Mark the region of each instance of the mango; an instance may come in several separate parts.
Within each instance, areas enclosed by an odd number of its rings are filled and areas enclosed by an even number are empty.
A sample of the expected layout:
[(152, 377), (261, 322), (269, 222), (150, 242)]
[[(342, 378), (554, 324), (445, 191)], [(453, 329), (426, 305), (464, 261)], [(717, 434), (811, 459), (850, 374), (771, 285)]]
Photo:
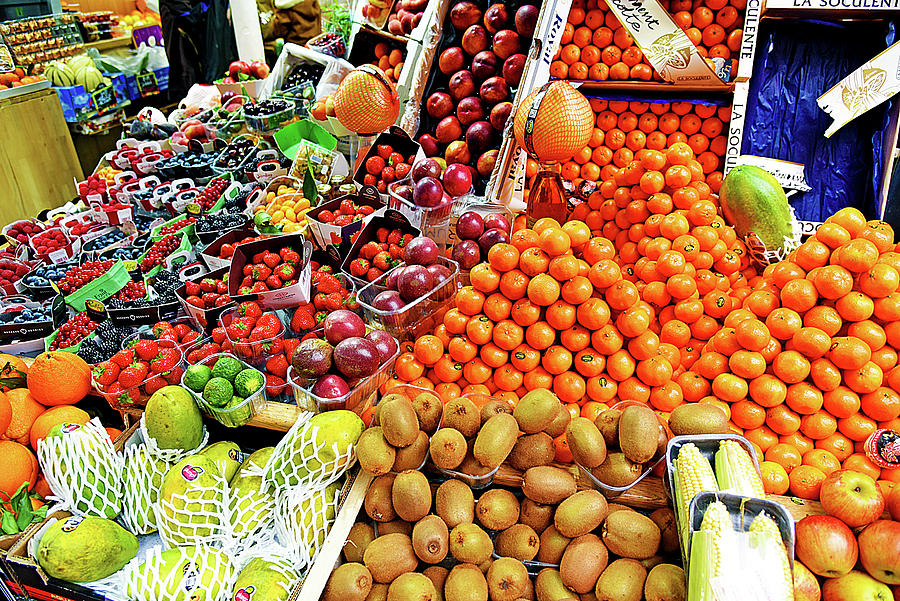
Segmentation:
[(144, 414), (144, 424), (147, 432), (160, 449), (172, 449), (193, 450), (199, 446), (203, 437), (203, 428), (202, 417), (196, 403), (188, 391), (178, 385), (171, 385), (162, 388), (154, 393), (147, 402)]
[(40, 566), (49, 576), (76, 583), (90, 582), (110, 576), (124, 567), (138, 552), (138, 541), (135, 536), (111, 520), (95, 517), (73, 517), (59, 520), (48, 528), (41, 539), (37, 552), (37, 560)]
[(294, 585), (298, 581), (300, 576), (287, 561), (279, 561), (275, 562), (260, 558), (252, 558), (239, 573), (232, 590), (231, 601), (287, 601)]
[(172, 548), (152, 556), (129, 574), (126, 590), (127, 597), (134, 601), (158, 601), (162, 599), (169, 601), (215, 601), (221, 598), (224, 586), (232, 579), (235, 568), (227, 554), (217, 549), (204, 545)]

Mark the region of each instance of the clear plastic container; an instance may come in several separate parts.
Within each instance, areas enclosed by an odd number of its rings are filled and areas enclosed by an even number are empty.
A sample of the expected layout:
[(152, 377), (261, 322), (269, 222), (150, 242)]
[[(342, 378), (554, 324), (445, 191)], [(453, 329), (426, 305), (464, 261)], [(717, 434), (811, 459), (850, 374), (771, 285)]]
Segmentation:
[(398, 191), (403, 186), (412, 186), (412, 181), (411, 177), (391, 183), (388, 187), (388, 208), (396, 210), (405, 216), (413, 227), (419, 229), (422, 235), (429, 237), (436, 241), (444, 241), (447, 237), (454, 206), (465, 196), (454, 198), (445, 197), (446, 201), (435, 207), (424, 207), (415, 205), (412, 201), (403, 197)]
[(294, 118), (295, 105), (292, 101), (281, 98), (276, 100), (269, 100), (273, 102), (281, 103), (282, 108), (276, 109), (269, 112), (256, 115), (248, 114), (245, 108), (244, 117), (248, 130), (261, 134), (269, 134), (279, 129), (290, 120)]
[(164, 386), (180, 384), (184, 370), (182, 366), (184, 355), (181, 349), (171, 342), (163, 340), (157, 343), (165, 348), (173, 348), (178, 352), (179, 360), (175, 367), (165, 372), (159, 373), (149, 373), (145, 380), (136, 386), (122, 390), (115, 390), (116, 383), (106, 387), (97, 382), (95, 376), (92, 371), (92, 386), (100, 395), (104, 397), (113, 409), (119, 411), (143, 407), (152, 394)]
[[(201, 409), (226, 427), (239, 427), (246, 424), (263, 410), (268, 402), (264, 386), (236, 406), (228, 408), (218, 408), (210, 406), (201, 396), (184, 384), (184, 377), (182, 374), (181, 386), (190, 393)], [(219, 353), (208, 356), (198, 363), (212, 367), (219, 358), (224, 357), (237, 358), (229, 353)], [(238, 358), (243, 367), (249, 369), (259, 370)]]
[(227, 338), (232, 346), (232, 353), (240, 359), (258, 367), (265, 363), (267, 359), (276, 354), (272, 349), (277, 349), (283, 347), (283, 341), (286, 327), (276, 313), (271, 312), (279, 321), (279, 332), (273, 337), (250, 342), (249, 338), (233, 338), (229, 327), (235, 318), (240, 317), (237, 313), (239, 307), (234, 307), (221, 313), (219, 320), (226, 333)]
[[(380, 386), (388, 380), (396, 359), (400, 352), (400, 346), (398, 341), (398, 347), (396, 352), (379, 366), (375, 373), (361, 380), (350, 386), (350, 390), (346, 395), (336, 398), (325, 398), (315, 395), (312, 391), (314, 381), (298, 376), (294, 371), (292, 366), (288, 368), (287, 381), (293, 391), (297, 406), (308, 411), (324, 412), (329, 410), (342, 409), (352, 410), (361, 416), (371, 405), (371, 397), (376, 394)], [(366, 327), (368, 332), (374, 329)]]
[(399, 341), (409, 337), (414, 337), (427, 330), (429, 331), (443, 319), (443, 315), (451, 303), (458, 288), (459, 267), (456, 262), (444, 257), (438, 257), (437, 262), (449, 268), (451, 275), (446, 280), (422, 297), (413, 301), (394, 311), (377, 310), (372, 304), (376, 296), (386, 290), (386, 281), (391, 272), (406, 265), (402, 264), (387, 272), (378, 279), (362, 287), (357, 294), (357, 299), (363, 309), (367, 321), (379, 324)]
[[(594, 488), (602, 493), (609, 500), (614, 499), (635, 486), (657, 469), (661, 469), (665, 465), (666, 457), (664, 454), (644, 464), (644, 469), (640, 476), (633, 482), (628, 485), (619, 487), (606, 484), (602, 482), (587, 468), (581, 465), (576, 461), (572, 461), (579, 469), (582, 475), (591, 483)], [(630, 406), (640, 406), (647, 407), (647, 405), (638, 401), (630, 400), (623, 400), (612, 405), (609, 409), (623, 409)], [(672, 435), (665, 421), (657, 416), (660, 426), (666, 434), (667, 439), (671, 439)]]

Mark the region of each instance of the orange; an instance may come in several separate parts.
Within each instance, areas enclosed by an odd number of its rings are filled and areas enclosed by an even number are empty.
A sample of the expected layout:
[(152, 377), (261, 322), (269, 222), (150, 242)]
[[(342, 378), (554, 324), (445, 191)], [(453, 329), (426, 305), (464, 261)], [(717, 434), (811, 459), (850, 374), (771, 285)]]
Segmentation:
[(805, 499), (818, 499), (820, 487), (826, 476), (820, 469), (809, 465), (801, 465), (789, 473), (790, 485), (790, 491), (794, 496)]
[(0, 393), (0, 438), (3, 437), (8, 429), (12, 419), (12, 408), (9, 401), (4, 394)]
[(38, 463), (32, 452), (24, 445), (11, 441), (0, 441), (0, 494), (5, 502), (11, 498), (24, 483), (37, 484)]
[(846, 458), (842, 463), (842, 468), (862, 473), (867, 475), (876, 480), (880, 477), (881, 469), (876, 465), (863, 453), (855, 453)]
[(850, 456), (853, 452), (853, 442), (841, 433), (836, 433), (831, 436), (823, 440), (817, 440), (814, 446), (818, 449), (823, 449), (832, 453), (840, 461), (842, 461)]
[(91, 377), (89, 365), (80, 357), (73, 353), (58, 351), (51, 351), (40, 354), (34, 361), (29, 370), (27, 379), (28, 387), (37, 402), (50, 406), (61, 405), (71, 405), (83, 399), (91, 389)]
[(838, 470), (841, 466), (840, 462), (834, 454), (827, 450), (823, 449), (815, 449), (807, 452), (803, 456), (803, 465), (810, 465), (819, 469), (827, 476), (834, 471)]
[(773, 461), (764, 461), (760, 464), (760, 468), (764, 489), (767, 494), (773, 494), (782, 495), (788, 491), (789, 485), (789, 476), (785, 469), (779, 464)]
[(44, 412), (46, 408), (36, 401), (28, 389), (22, 388), (8, 391), (5, 396), (12, 409), (12, 419), (5, 433), (6, 439), (29, 441), (30, 432), (34, 422), (40, 414)]
[(765, 460), (774, 462), (780, 465), (789, 473), (802, 463), (802, 454), (794, 446), (783, 443), (776, 443), (765, 451)]
[(33, 449), (37, 450), (37, 441), (46, 437), (51, 428), (59, 424), (64, 423), (86, 424), (90, 419), (90, 415), (80, 408), (69, 406), (60, 406), (51, 408), (42, 413), (33, 423), (30, 433), (30, 442)]

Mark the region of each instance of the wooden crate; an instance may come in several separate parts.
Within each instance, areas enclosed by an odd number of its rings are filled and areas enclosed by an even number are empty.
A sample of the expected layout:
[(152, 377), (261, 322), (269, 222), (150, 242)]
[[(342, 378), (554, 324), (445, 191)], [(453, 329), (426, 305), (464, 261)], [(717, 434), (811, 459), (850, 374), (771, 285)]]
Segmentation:
[(0, 222), (5, 223), (37, 215), (41, 210), (60, 206), (73, 198), (76, 193), (74, 182), (84, 178), (56, 93), (50, 88), (0, 101), (0, 179), (5, 185), (0, 206)]

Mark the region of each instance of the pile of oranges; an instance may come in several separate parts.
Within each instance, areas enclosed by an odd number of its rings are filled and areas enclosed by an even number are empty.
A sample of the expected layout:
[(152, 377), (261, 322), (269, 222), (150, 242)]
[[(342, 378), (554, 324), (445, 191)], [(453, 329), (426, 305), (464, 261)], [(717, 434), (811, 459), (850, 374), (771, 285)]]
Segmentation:
[(0, 73), (0, 90), (23, 86), (32, 83), (34, 83), (45, 80), (44, 76), (34, 75), (26, 75), (23, 69), (17, 66), (13, 71), (5, 73)]
[(615, 173), (650, 151), (662, 152), (678, 143), (684, 143), (688, 145), (699, 163), (709, 185), (717, 192), (722, 180), (722, 172), (727, 145), (726, 131), (731, 114), (729, 107), (680, 101), (668, 103), (656, 103), (592, 98), (590, 102), (597, 118), (589, 144), (562, 166), (561, 176), (570, 180), (606, 181), (614, 177)]
[(399, 80), (400, 74), (404, 65), (404, 53), (402, 49), (390, 46), (384, 42), (375, 43), (374, 51), (375, 59), (370, 63), (379, 67), (385, 74), (389, 80), (395, 83)]
[(868, 474), (887, 490), (900, 478), (900, 470), (880, 470), (863, 452), (863, 442), (878, 428), (900, 429), (900, 369), (897, 365), (900, 342), (900, 257), (891, 227), (882, 221), (868, 221), (857, 209), (844, 208), (825, 221), (818, 231), (783, 261), (766, 268), (753, 289), (725, 318), (725, 326), (710, 339), (686, 376), (691, 385), (682, 386), (686, 401), (701, 400), (709, 395), (726, 404), (733, 424), (765, 454), (762, 469), (768, 493), (790, 493), (801, 498), (818, 498), (818, 488), (829, 473), (841, 467)]
[[(610, 80), (662, 80), (659, 75), (651, 66), (628, 32), (609, 9), (605, 0), (574, 0), (561, 39), (560, 48), (551, 65), (551, 76), (562, 79), (605, 81)], [(732, 59), (732, 74), (736, 73), (738, 52), (742, 41), (743, 12), (746, 6), (746, 0), (662, 0), (662, 5), (671, 14), (674, 21), (686, 34), (702, 56)]]

